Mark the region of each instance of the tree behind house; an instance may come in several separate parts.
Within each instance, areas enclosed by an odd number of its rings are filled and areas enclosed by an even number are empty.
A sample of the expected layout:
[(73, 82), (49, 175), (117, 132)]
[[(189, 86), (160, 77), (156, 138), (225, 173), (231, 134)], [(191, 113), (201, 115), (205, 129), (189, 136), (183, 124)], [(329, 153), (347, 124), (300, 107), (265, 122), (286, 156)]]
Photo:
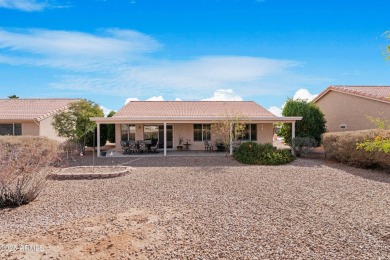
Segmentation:
[[(296, 122), (296, 137), (305, 137), (314, 138), (319, 146), (321, 142), (321, 135), (326, 132), (326, 122), (324, 114), (321, 111), (318, 106), (313, 103), (298, 99), (299, 100), (294, 100), (290, 98), (287, 101), (283, 109), (282, 114), (284, 116), (301, 116), (304, 118), (301, 120)], [(283, 124), (280, 134), (284, 139), (286, 144), (292, 146), (292, 124)]]
[(79, 101), (69, 104), (68, 109), (65, 111), (59, 113), (54, 116), (52, 124), (55, 129), (60, 137), (63, 137), (78, 144), (80, 152), (84, 153), (87, 139), (88, 139), (88, 135), (92, 134), (97, 124), (89, 119), (92, 117), (102, 117), (105, 115), (99, 105), (91, 101), (83, 99)]

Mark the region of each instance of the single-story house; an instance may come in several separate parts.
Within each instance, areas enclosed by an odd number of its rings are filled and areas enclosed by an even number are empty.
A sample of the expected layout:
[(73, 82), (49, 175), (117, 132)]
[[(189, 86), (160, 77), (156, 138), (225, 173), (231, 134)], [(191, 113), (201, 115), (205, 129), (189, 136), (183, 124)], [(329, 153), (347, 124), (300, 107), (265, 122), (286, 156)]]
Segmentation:
[(57, 113), (66, 109), (71, 102), (79, 101), (77, 99), (0, 99), (0, 135), (20, 135), (43, 136), (59, 141), (63, 141), (64, 139), (58, 136), (52, 125), (53, 116)]
[[(216, 140), (220, 138), (211, 126), (215, 123), (235, 114), (239, 114), (245, 117), (246, 129), (242, 138), (244, 140), (255, 141), (259, 143), (273, 143), (273, 123), (280, 122), (289, 123), (293, 123), (293, 136), (295, 133), (295, 122), (303, 117), (277, 117), (270, 112), (254, 102), (244, 101), (131, 101), (122, 108), (112, 117), (96, 117), (90, 119), (97, 123), (97, 127), (98, 135), (100, 135), (100, 124), (115, 124), (116, 150), (121, 152), (121, 141), (153, 140), (158, 141), (160, 146), (164, 151), (165, 157), (168, 149), (176, 149), (176, 146), (180, 144), (180, 139), (191, 144), (191, 150), (202, 150), (205, 148), (204, 141), (206, 140), (215, 145)], [(100, 155), (100, 149), (97, 154)], [(98, 142), (98, 150), (100, 146)]]
[(390, 86), (330, 86), (316, 97), (313, 102), (318, 105), (324, 114), (327, 121), (327, 130), (331, 132), (363, 130), (376, 128), (375, 124), (370, 121), (367, 117), (381, 118), (390, 122)]

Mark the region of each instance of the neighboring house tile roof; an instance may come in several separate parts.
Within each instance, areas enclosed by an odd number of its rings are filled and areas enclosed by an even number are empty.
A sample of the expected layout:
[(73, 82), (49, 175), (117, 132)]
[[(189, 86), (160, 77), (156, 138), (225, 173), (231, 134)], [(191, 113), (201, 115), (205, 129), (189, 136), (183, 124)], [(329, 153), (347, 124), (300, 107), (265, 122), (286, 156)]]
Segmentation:
[(202, 118), (219, 117), (227, 114), (238, 113), (247, 117), (274, 116), (273, 114), (256, 103), (251, 101), (130, 101), (112, 117), (118, 118), (125, 117), (137, 118), (158, 117), (197, 117)]
[(64, 109), (72, 102), (78, 101), (80, 99), (0, 99), (0, 120), (35, 120), (40, 121)]
[(317, 102), (320, 99), (327, 93), (330, 91), (335, 91), (353, 95), (371, 99), (379, 101), (382, 101), (390, 103), (390, 86), (330, 86), (313, 100), (313, 102)]

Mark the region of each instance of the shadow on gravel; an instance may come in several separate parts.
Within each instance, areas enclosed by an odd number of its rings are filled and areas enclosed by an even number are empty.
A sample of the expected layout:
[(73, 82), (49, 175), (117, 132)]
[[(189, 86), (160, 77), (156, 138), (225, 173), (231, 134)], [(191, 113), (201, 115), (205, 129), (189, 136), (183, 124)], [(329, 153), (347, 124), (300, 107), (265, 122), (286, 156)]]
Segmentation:
[(390, 183), (390, 169), (370, 169), (358, 168), (344, 164), (332, 159), (326, 158), (326, 155), (322, 147), (318, 147), (313, 149), (307, 154), (302, 158), (313, 159), (317, 159), (313, 163), (317, 165), (321, 165), (340, 170), (352, 175), (366, 179), (386, 183)]
[(238, 162), (230, 157), (182, 157), (184, 156), (176, 157), (172, 156), (166, 157), (135, 157), (131, 158), (125, 157), (105, 157), (95, 158), (95, 163), (93, 162), (93, 158), (89, 155), (85, 155), (85, 156), (67, 160), (66, 165), (67, 167), (78, 166), (90, 166), (94, 165), (99, 166), (121, 166), (144, 167), (210, 167), (217, 166), (221, 167), (226, 166), (246, 166)]
[(334, 160), (330, 159), (323, 159), (323, 165), (327, 166), (328, 167), (336, 169), (355, 176), (374, 181), (385, 183), (390, 183), (390, 169), (370, 169), (358, 168), (340, 163)]

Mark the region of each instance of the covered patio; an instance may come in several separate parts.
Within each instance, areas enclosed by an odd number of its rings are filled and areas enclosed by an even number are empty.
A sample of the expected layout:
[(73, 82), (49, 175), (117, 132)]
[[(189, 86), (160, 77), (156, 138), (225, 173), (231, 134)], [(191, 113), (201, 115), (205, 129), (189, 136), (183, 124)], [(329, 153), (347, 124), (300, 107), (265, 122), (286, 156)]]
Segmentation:
[[(233, 131), (233, 116), (237, 114), (242, 115), (242, 122), (246, 125), (241, 141), (254, 141), (258, 143), (273, 143), (274, 123), (292, 123), (292, 136), (295, 137), (295, 123), (303, 117), (277, 117), (254, 102), (240, 101), (151, 101), (135, 101), (127, 104), (112, 117), (108, 118), (104, 117), (90, 118), (97, 123), (97, 135), (100, 136), (100, 124), (115, 124), (115, 131), (116, 145), (114, 151), (110, 151), (108, 155), (117, 156), (224, 156), (226, 152), (214, 152), (217, 148), (217, 141), (222, 139), (221, 134), (213, 130), (212, 125), (223, 121), (230, 120), (230, 133)], [(123, 155), (123, 149), (120, 142), (144, 142), (147, 141), (158, 146), (159, 153), (154, 154), (144, 153)], [(101, 157), (99, 138), (97, 138), (97, 155)], [(177, 151), (178, 146), (184, 146), (190, 151)], [(233, 145), (229, 145), (229, 154), (233, 155)], [(205, 152), (207, 142), (211, 147), (210, 152)], [(229, 144), (233, 141), (230, 134)]]

